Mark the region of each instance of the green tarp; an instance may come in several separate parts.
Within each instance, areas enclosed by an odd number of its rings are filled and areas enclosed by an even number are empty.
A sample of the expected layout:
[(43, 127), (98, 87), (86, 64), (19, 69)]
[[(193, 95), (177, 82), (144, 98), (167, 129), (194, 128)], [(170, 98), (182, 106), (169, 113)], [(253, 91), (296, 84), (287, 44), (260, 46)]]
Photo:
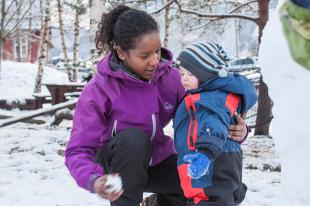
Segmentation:
[(297, 62), (304, 67), (310, 71), (310, 10), (299, 6), (288, 0), (282, 7), (280, 11), (281, 19), (285, 35), (287, 39), (291, 54), (295, 60)]

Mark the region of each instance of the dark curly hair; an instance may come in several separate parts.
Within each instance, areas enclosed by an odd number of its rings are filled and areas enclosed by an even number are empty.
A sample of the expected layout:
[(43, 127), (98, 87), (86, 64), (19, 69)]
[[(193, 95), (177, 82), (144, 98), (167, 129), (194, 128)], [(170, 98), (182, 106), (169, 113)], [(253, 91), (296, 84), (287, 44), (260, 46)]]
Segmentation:
[(103, 15), (101, 21), (98, 26), (98, 30), (96, 33), (95, 43), (98, 50), (99, 55), (108, 50), (115, 54), (116, 54), (115, 46), (119, 46), (125, 51), (135, 48), (135, 40), (141, 36), (150, 33), (155, 32), (159, 32), (158, 26), (156, 22), (150, 15), (143, 11), (133, 9), (124, 5), (119, 5), (108, 13)]

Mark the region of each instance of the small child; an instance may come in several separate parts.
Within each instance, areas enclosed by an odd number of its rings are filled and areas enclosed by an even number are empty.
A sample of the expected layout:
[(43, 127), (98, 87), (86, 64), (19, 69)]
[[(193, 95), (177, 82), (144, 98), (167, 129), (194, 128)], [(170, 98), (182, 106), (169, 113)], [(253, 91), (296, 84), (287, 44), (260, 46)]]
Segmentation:
[(223, 50), (218, 44), (211, 42), (199, 43), (183, 50), (177, 59), (176, 63), (180, 70), (182, 83), (188, 93), (178, 108), (174, 119), (175, 141), (175, 145), (178, 156), (178, 170), (182, 188), (186, 197), (193, 201), (189, 205), (210, 206), (233, 206), (243, 202), (247, 188), (242, 182), (242, 154), (239, 142), (233, 140), (228, 138), (229, 129), (229, 125), (237, 123), (234, 117), (235, 112), (241, 114), (247, 112), (255, 103), (257, 99), (256, 90), (250, 80), (238, 74), (230, 74), (227, 69), (229, 60)]

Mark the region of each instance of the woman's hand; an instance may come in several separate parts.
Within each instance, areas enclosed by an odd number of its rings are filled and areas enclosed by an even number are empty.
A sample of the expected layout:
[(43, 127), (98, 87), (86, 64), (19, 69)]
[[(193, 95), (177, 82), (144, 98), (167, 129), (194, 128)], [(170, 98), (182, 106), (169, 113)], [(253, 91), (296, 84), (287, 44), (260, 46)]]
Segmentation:
[(229, 128), (230, 129), (229, 138), (230, 138), (236, 141), (241, 141), (246, 137), (247, 133), (247, 128), (245, 120), (244, 120), (246, 116), (246, 113), (240, 115), (237, 113), (234, 114), (234, 115), (237, 121), (237, 125), (230, 125)]
[[(94, 184), (94, 190), (98, 195), (104, 199), (106, 199), (112, 202), (116, 200), (122, 195), (123, 191), (123, 188), (122, 190), (118, 192), (114, 192), (108, 193), (107, 190), (112, 186), (106, 185), (108, 175), (104, 175), (98, 178), (97, 178)], [(119, 174), (114, 174), (117, 175)]]

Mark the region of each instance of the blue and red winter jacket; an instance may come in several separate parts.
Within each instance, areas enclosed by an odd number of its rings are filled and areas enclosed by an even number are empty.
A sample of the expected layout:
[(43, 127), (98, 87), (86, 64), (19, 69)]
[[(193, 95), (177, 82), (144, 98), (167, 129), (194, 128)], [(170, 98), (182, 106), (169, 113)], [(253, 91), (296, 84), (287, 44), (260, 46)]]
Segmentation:
[[(205, 82), (197, 90), (188, 90), (189, 94), (184, 98), (177, 110), (174, 120), (174, 140), (176, 150), (179, 156), (178, 161), (178, 168), (182, 187), (186, 197), (208, 200), (210, 196), (214, 198), (231, 198), (232, 194), (241, 186), (241, 177), (242, 163), (240, 143), (228, 138), (230, 124), (237, 124), (233, 115), (236, 111), (240, 114), (248, 111), (257, 101), (257, 96), (255, 88), (251, 81), (245, 77), (238, 74), (231, 74), (226, 77), (220, 77), (213, 78)], [(188, 164), (182, 158), (187, 154), (196, 152), (200, 151), (207, 155), (212, 162), (209, 169), (209, 173), (198, 179), (191, 179), (187, 176)], [(221, 178), (219, 173), (223, 173)], [(213, 175), (214, 170), (217, 174)]]
[(201, 85), (199, 89), (193, 90), (189, 90), (189, 95), (186, 96), (180, 105), (177, 111), (174, 119), (175, 139), (175, 146), (179, 155), (187, 154), (189, 151), (193, 151), (199, 149), (206, 151), (215, 158), (223, 151), (231, 151), (240, 148), (238, 143), (233, 141), (235, 144), (231, 145), (226, 143), (228, 138), (229, 128), (228, 129), (229, 124), (236, 124), (235, 120), (233, 116), (233, 112), (243, 113), (248, 111), (256, 102), (257, 96), (255, 88), (251, 81), (244, 77), (238, 74), (234, 74), (223, 78), (214, 78)]

